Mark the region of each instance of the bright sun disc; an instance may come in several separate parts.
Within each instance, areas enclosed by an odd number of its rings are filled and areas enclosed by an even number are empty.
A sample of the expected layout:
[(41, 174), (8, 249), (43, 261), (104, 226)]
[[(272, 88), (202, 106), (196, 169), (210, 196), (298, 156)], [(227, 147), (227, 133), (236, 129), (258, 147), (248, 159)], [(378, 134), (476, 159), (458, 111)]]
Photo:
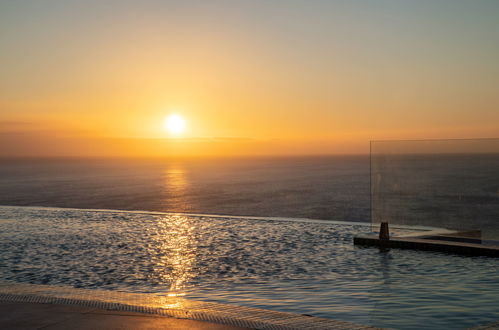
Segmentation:
[(185, 121), (183, 117), (179, 115), (175, 114), (171, 114), (166, 118), (165, 123), (165, 127), (169, 132), (173, 134), (177, 134), (182, 133), (185, 129)]

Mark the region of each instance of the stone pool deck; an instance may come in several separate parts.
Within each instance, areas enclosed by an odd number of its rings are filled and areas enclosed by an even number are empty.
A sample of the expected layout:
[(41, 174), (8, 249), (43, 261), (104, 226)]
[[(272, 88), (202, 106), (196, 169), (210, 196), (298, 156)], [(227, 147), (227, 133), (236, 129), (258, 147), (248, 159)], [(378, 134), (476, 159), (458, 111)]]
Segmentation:
[(77, 289), (66, 287), (0, 282), (0, 329), (198, 329), (267, 329), (280, 330), (303, 329), (375, 329), (371, 327), (348, 322), (290, 313), (271, 311), (262, 309), (190, 300), (174, 296), (160, 296), (152, 294), (129, 293), (101, 290)]

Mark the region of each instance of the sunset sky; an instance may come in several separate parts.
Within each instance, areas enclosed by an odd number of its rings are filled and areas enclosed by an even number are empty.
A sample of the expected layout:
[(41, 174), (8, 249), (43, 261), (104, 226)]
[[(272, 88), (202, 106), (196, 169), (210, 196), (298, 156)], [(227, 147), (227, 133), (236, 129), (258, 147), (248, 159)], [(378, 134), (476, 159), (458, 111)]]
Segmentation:
[[(392, 139), (499, 137), (499, 1), (476, 0), (268, 1), (0, 1), (0, 156), (132, 156), (261, 155), (367, 153), (370, 139)], [(185, 120), (185, 130), (177, 134), (165, 130), (165, 118), (174, 112)]]

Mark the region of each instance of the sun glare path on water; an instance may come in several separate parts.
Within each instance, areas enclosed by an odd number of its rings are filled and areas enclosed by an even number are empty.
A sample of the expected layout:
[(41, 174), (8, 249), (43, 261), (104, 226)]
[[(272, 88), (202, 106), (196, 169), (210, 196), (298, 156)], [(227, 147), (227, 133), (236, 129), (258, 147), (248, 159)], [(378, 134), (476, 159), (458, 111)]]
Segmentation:
[(183, 133), (185, 131), (186, 123), (185, 119), (180, 115), (176, 114), (171, 114), (165, 118), (165, 121), (164, 125), (166, 130), (170, 133), (176, 135)]

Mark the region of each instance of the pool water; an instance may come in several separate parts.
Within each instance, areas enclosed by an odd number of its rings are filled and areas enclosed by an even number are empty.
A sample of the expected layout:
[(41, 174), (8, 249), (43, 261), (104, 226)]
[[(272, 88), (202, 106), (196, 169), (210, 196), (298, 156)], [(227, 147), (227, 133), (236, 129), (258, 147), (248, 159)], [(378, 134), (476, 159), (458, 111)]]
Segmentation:
[(392, 249), (387, 251), (353, 246), (353, 236), (371, 231), (367, 224), (299, 219), (256, 218), (178, 214), (0, 206), (0, 280), (89, 288), (183, 296), (189, 299), (218, 302), (326, 317), (380, 327), (403, 329), (444, 328), (460, 329), (499, 320), (499, 260), (485, 257), (468, 257), (432, 252), (423, 252)]

